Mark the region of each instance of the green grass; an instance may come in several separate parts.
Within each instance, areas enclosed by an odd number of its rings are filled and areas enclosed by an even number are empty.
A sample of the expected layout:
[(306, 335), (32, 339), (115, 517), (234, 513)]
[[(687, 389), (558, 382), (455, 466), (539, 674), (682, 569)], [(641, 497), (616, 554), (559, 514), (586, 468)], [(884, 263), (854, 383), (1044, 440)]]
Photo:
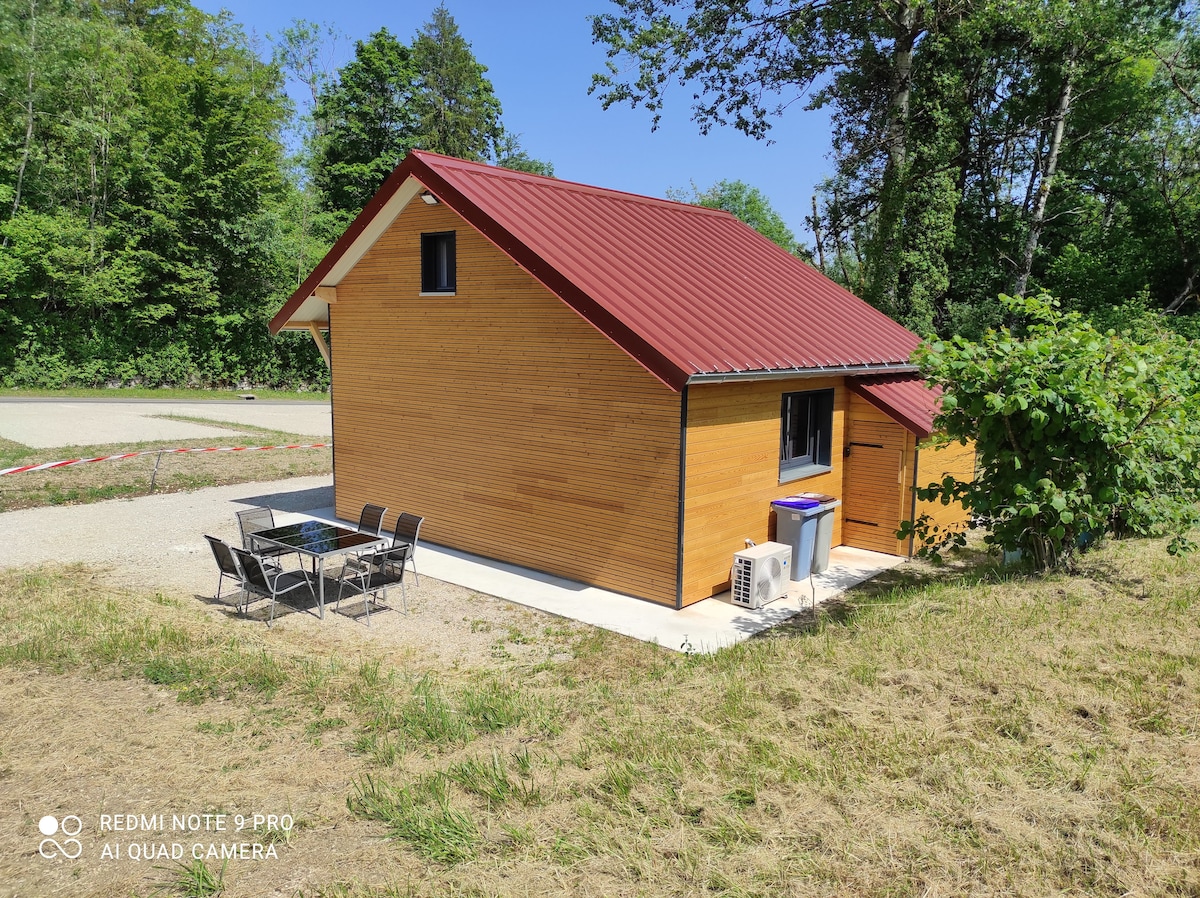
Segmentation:
[(394, 787), (367, 776), (354, 784), (354, 791), (348, 800), (349, 809), (357, 815), (383, 823), (394, 837), (406, 843), (423, 858), (445, 864), (454, 864), (473, 858), (481, 838), (479, 830), (470, 814), (451, 806), (445, 778), (439, 777), (421, 779), (404, 787)]
[(215, 872), (202, 860), (194, 860), (189, 863), (179, 863), (173, 868), (157, 868), (171, 874), (170, 878), (162, 884), (155, 894), (178, 896), (182, 898), (211, 898), (225, 892), (225, 875), (228, 863), (223, 864), (219, 871)]
[[(352, 656), (238, 622), (215, 627), (202, 613), (152, 597), (99, 591), (81, 572), (0, 574), (0, 666), (147, 680), (177, 694), (198, 735), (260, 744), (264, 763), (286, 763), (289, 739), (324, 740), (324, 751), (341, 752), (348, 777), (344, 820), (321, 821), (314, 829), (354, 822), (394, 842), (398, 884), (388, 868), (355, 871), (370, 887), (329, 872), (326, 884), (307, 893), (376, 898), (391, 894), (780, 895), (1200, 895), (1200, 816), (1194, 760), (1200, 753), (1200, 558), (1170, 558), (1160, 542), (1129, 541), (1083, 556), (1078, 574), (1035, 578), (996, 570), (978, 558), (942, 571), (910, 564), (851, 593), (841, 603), (713, 655), (684, 655), (598, 631), (572, 630), (558, 661), (528, 666), (511, 659), (481, 671), (394, 665), (366, 643)], [(307, 841), (323, 833), (289, 835), (287, 850), (303, 865)]]

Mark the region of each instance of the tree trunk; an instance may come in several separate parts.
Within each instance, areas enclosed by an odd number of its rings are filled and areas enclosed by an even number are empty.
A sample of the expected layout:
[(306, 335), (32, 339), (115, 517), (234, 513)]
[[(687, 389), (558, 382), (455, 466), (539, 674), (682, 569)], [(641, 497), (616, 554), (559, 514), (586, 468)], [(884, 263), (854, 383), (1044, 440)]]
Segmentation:
[(1014, 296), (1024, 296), (1032, 270), (1033, 260), (1044, 225), (1046, 207), (1061, 147), (1072, 96), (1074, 67), (1069, 62), (1066, 68), (1056, 110), (1050, 122), (1050, 141), (1041, 166), (1039, 184), (1030, 217), (1029, 231), (1015, 281), (1013, 292)]
[(15, 217), (20, 205), (24, 177), (31, 151), (34, 128), (34, 94), (36, 43), (36, 22), (37, 0), (30, 0), (29, 5), (30, 12), (29, 27), (29, 53), (27, 83), (27, 91), (25, 99), (25, 133), (21, 157), (16, 174), (13, 205), (10, 217)]
[(900, 242), (903, 220), (911, 91), (911, 74), (915, 44), (923, 30), (916, 4), (901, 1), (894, 16), (888, 16), (895, 34), (889, 83), (889, 103), (884, 135), (888, 157), (883, 174), (870, 273), (867, 286), (868, 298), (875, 306), (894, 316), (898, 310), (898, 285)]
[(1164, 310), (1166, 314), (1173, 314), (1178, 312), (1188, 300), (1197, 296), (1197, 294), (1194, 290), (1197, 275), (1197, 271), (1193, 268), (1190, 272), (1184, 285)]
[(816, 195), (812, 195), (812, 229), (814, 234), (815, 246), (817, 252), (818, 266), (822, 273), (825, 273), (825, 258), (821, 226)]

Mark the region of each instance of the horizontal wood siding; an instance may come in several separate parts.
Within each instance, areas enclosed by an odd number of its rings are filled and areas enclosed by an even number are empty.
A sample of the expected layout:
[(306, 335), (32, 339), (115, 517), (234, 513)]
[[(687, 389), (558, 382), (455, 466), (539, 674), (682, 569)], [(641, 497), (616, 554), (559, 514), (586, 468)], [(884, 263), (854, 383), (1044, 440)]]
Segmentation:
[[(935, 448), (921, 448), (918, 459), (916, 485), (922, 487), (940, 482), (949, 473), (957, 479), (966, 482), (974, 481), (975, 475), (976, 452), (974, 441), (966, 445), (955, 443)], [(939, 502), (917, 501), (916, 508), (916, 517), (927, 513), (942, 530), (964, 526), (970, 517), (960, 504), (943, 505)], [(905, 509), (905, 518), (909, 516), (911, 509)]]
[[(857, 524), (847, 520), (843, 534), (845, 545), (908, 556), (911, 543), (894, 539), (894, 531), (913, 515), (913, 457), (917, 444), (915, 436), (859, 395), (850, 397), (847, 441), (875, 443), (885, 448), (880, 452), (895, 451), (900, 452), (900, 483), (896, 484), (894, 475), (882, 476), (882, 466), (866, 464), (862, 476), (853, 453), (846, 467), (845, 503), (852, 508), (869, 508), (879, 526)], [(956, 444), (938, 448), (921, 448), (917, 458), (916, 483), (921, 486), (940, 481), (948, 473), (966, 481), (974, 478), (975, 444), (964, 446)], [(915, 515), (929, 514), (941, 528), (965, 524), (968, 516), (960, 506), (917, 501)]]
[[(733, 554), (745, 547), (746, 538), (759, 543), (775, 538), (770, 501), (807, 490), (841, 496), (843, 428), (848, 393), (841, 378), (804, 379), (697, 385), (688, 389), (685, 484), (684, 557), (682, 603), (688, 605), (728, 589)], [(835, 388), (831, 472), (780, 484), (779, 463), (782, 397), (783, 393)], [(835, 521), (833, 545), (841, 544), (840, 508)]]
[[(353, 520), (367, 501), (388, 506), (387, 526), (404, 510), (425, 516), (422, 539), (674, 606), (677, 586), (677, 538), (680, 399), (447, 208), (413, 202), (340, 284), (331, 315), (336, 512)], [(456, 231), (457, 294), (420, 296), (420, 233)]]
[[(850, 451), (845, 470), (845, 523), (843, 538), (845, 545), (896, 555), (908, 554), (907, 543), (896, 539), (895, 532), (909, 512), (911, 503), (912, 456), (916, 438), (908, 430), (857, 394), (851, 394), (848, 406), (848, 425), (846, 433), (846, 447)], [(870, 444), (858, 446), (851, 443)]]

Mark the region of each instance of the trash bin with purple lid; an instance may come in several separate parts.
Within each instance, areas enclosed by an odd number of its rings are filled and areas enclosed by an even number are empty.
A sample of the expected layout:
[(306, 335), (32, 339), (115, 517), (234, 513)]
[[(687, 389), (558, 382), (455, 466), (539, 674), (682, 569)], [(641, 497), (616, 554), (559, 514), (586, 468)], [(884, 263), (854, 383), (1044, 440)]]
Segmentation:
[(812, 567), (812, 573), (820, 573), (828, 569), (832, 539), (834, 519), (834, 510), (842, 502), (829, 494), (804, 493), (801, 497), (820, 502), (820, 513), (817, 515)]
[(792, 546), (790, 570), (791, 581), (799, 581), (808, 578), (812, 568), (817, 528), (817, 519), (822, 510), (821, 503), (817, 500), (800, 496), (791, 496), (771, 502), (776, 515), (777, 525), (776, 541)]

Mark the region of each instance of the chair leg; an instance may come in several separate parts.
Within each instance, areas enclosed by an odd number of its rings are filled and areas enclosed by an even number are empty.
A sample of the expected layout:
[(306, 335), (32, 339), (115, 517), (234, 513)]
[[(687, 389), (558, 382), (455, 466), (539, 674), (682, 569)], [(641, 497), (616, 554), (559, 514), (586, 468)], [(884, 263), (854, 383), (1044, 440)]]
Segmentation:
[(223, 586), (223, 581), (225, 577), (224, 573), (220, 573), (218, 581), (218, 588), (215, 595), (215, 601), (220, 599)]

